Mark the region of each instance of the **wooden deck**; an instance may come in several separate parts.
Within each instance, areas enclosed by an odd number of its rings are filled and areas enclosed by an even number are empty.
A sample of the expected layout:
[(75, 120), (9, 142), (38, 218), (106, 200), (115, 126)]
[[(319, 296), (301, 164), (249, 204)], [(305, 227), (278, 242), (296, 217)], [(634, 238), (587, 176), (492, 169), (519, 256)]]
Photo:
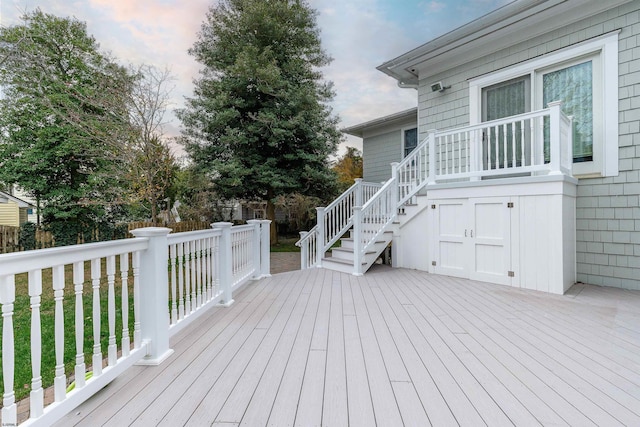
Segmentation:
[(363, 277), (317, 269), (279, 274), (249, 285), (230, 308), (215, 308), (201, 322), (172, 339), (173, 356), (159, 367), (134, 367), (61, 421), (58, 425), (217, 426), (309, 426), (496, 425), (559, 425), (640, 426), (640, 292), (581, 285), (574, 286), (566, 296), (557, 296), (412, 271), (376, 266)]

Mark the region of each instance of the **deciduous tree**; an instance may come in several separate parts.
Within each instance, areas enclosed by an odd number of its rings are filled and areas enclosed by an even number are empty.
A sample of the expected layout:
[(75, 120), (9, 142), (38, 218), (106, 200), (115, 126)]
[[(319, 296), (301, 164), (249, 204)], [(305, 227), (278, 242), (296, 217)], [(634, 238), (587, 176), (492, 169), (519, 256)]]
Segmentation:
[(131, 138), (127, 102), (132, 81), (128, 72), (111, 58), (100, 52), (96, 40), (87, 33), (86, 25), (73, 18), (60, 18), (37, 10), (25, 15), (23, 24), (0, 29), (0, 82), (4, 93), (0, 103), (0, 180), (9, 183), (16, 183), (42, 201), (44, 221), (55, 226), (57, 244), (75, 243), (77, 236), (93, 231), (97, 222), (103, 221), (117, 211), (120, 185), (113, 183), (122, 175), (115, 172), (124, 151), (124, 142)]
[(172, 198), (170, 192), (175, 179), (178, 168), (176, 160), (166, 142), (164, 131), (164, 118), (169, 102), (173, 77), (168, 69), (160, 70), (150, 65), (143, 65), (130, 72), (135, 76), (135, 82), (132, 86), (129, 106), (131, 123), (134, 130), (128, 152), (131, 157), (129, 162), (130, 168), (128, 178), (130, 185), (132, 201), (145, 203), (149, 206), (151, 219), (154, 224), (157, 220), (158, 210), (161, 203), (166, 205), (167, 210), (171, 209), (170, 203), (164, 201)]
[(363, 159), (360, 151), (354, 147), (346, 147), (346, 151), (344, 155), (337, 160), (333, 168), (338, 177), (339, 189), (343, 191), (349, 188), (354, 182), (354, 178), (363, 178)]
[(337, 122), (328, 105), (333, 96), (332, 85), (324, 81), (320, 68), (329, 64), (330, 58), (322, 49), (314, 10), (303, 0), (223, 0), (210, 8), (196, 42), (189, 52), (203, 65), (202, 75), (195, 82), (195, 92), (179, 115), (185, 127), (184, 139), (186, 148), (196, 165), (212, 172), (217, 193), (228, 199), (263, 200), (267, 202), (267, 217), (273, 221), (271, 237), (276, 241), (274, 199), (279, 195), (297, 192), (307, 195), (329, 196), (335, 192), (335, 176), (329, 165), (328, 156), (334, 152), (340, 139)]

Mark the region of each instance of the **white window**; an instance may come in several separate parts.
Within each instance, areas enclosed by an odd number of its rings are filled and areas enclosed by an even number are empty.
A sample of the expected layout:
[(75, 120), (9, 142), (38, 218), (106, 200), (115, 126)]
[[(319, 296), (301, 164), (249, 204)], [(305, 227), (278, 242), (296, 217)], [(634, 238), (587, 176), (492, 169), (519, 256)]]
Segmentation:
[[(573, 174), (578, 177), (599, 176), (614, 176), (618, 174), (618, 33), (614, 32), (573, 46), (470, 80), (470, 123), (472, 124), (545, 108), (550, 101), (563, 101), (562, 110), (569, 116), (573, 116), (573, 145), (574, 157)], [(545, 152), (548, 152), (548, 136), (545, 140)]]

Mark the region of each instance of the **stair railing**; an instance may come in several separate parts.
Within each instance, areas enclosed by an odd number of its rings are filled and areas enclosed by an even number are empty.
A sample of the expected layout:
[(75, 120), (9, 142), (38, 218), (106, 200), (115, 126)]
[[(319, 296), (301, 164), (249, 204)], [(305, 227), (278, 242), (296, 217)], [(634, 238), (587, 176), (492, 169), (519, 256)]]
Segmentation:
[(396, 177), (394, 173), (391, 177), (377, 193), (362, 206), (358, 206), (354, 207), (353, 233), (354, 245), (354, 275), (363, 275), (363, 261), (366, 253), (375, 243), (381, 234), (385, 232), (391, 225), (397, 217), (398, 205), (398, 187)]
[(295, 244), (301, 248), (301, 269), (321, 266), (321, 260), (327, 250), (353, 226), (353, 214), (355, 206), (360, 206), (371, 198), (381, 188), (382, 184), (365, 182), (359, 177), (353, 185), (326, 207), (317, 207), (317, 225), (307, 232), (301, 232), (301, 239)]
[(426, 138), (410, 153), (399, 163), (395, 167), (395, 172), (392, 168), (392, 177), (396, 177), (398, 190), (398, 207), (408, 202), (426, 185), (430, 182), (429, 165), (428, 159), (430, 158), (429, 152), (433, 149), (435, 140), (436, 130), (430, 130)]

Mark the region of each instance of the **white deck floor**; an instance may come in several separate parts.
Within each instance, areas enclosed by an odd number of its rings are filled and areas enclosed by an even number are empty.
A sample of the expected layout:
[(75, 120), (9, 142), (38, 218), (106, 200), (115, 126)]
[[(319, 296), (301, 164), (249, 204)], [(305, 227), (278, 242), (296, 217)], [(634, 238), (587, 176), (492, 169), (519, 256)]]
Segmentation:
[(159, 367), (135, 367), (58, 423), (62, 425), (156, 426), (313, 425), (339, 426), (514, 425), (640, 426), (640, 292), (581, 285), (573, 287), (565, 297), (380, 266), (361, 277), (316, 269), (280, 274), (247, 286), (230, 308), (215, 308), (204, 319), (172, 340), (173, 356)]

